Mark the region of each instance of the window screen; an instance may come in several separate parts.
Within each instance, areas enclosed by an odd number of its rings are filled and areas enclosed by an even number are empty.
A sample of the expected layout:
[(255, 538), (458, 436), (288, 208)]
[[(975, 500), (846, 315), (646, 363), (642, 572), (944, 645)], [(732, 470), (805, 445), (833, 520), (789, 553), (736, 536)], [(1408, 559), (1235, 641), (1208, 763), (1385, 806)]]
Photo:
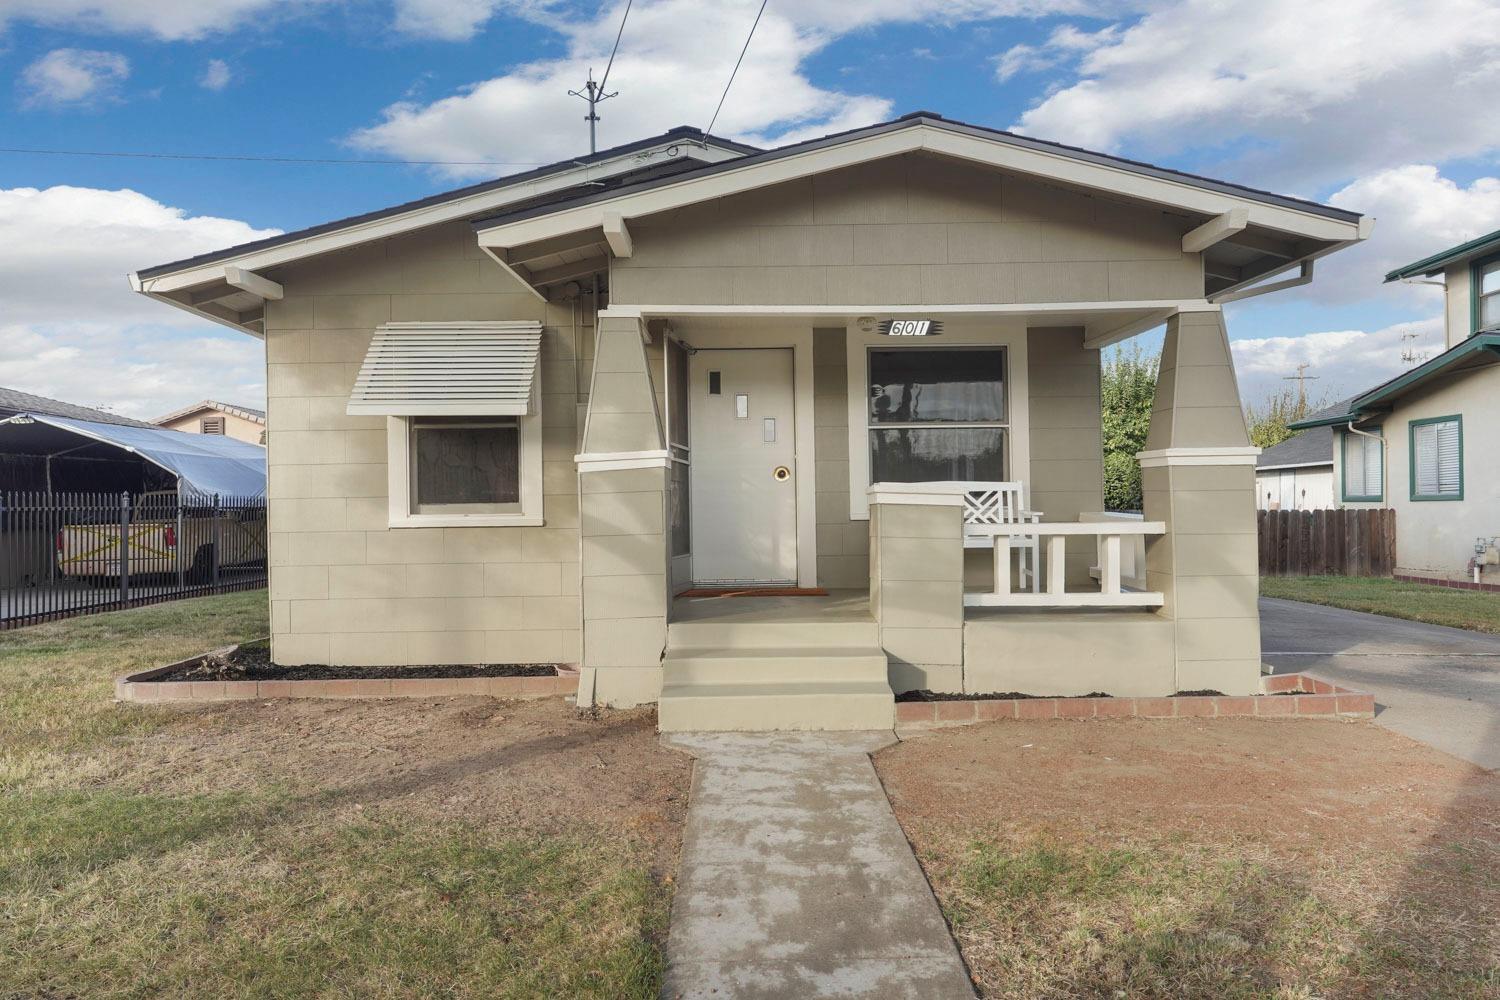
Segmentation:
[(868, 430), (872, 482), (1000, 481), (1005, 479), (1007, 416), (1004, 349), (997, 348), (948, 348), (944, 349), (874, 349), (869, 352), (869, 389)]
[(418, 507), (488, 504), (517, 504), (520, 500), (519, 458), (520, 444), (519, 426), (515, 419), (478, 421), (469, 419), (424, 418), (414, 421), (412, 456), (415, 501)]
[(1411, 424), (1411, 435), (1413, 496), (1417, 498), (1459, 498), (1462, 494), (1461, 429), (1458, 417)]
[(1343, 439), (1343, 491), (1345, 500), (1380, 499), (1383, 490), (1382, 475), (1382, 442), (1376, 439), (1345, 432)]

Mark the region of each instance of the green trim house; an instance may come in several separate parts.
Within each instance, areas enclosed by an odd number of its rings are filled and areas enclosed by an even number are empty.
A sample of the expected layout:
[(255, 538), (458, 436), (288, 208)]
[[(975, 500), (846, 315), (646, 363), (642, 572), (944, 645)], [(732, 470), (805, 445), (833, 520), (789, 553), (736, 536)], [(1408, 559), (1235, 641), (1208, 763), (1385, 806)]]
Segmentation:
[(1345, 506), (1382, 506), (1397, 509), (1397, 573), (1446, 581), (1490, 582), (1485, 574), (1500, 575), (1500, 568), (1491, 563), (1500, 527), (1500, 437), (1484, 431), (1500, 426), (1500, 234), (1499, 230), (1389, 272), (1386, 282), (1440, 279), (1445, 288), (1446, 351), (1416, 367), (1293, 426), (1297, 429), (1331, 427), (1336, 437), (1334, 485)]

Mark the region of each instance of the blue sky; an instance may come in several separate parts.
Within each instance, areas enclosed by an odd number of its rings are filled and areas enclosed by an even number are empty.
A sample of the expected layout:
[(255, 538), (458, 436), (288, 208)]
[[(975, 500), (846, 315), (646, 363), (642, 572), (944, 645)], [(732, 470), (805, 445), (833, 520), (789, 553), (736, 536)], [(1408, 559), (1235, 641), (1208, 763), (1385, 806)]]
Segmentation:
[[(375, 208), (587, 150), (582, 104), (564, 93), (606, 60), (624, 6), (524, 0), (0, 0), (0, 145), (7, 147), (389, 159), (481, 160), (514, 166), (304, 165), (0, 154), (0, 383), (146, 417), (206, 395), (256, 405), (264, 393), (258, 343), (129, 294), (125, 271), (254, 237)], [(1246, 396), (1260, 397), (1303, 360), (1327, 392), (1352, 391), (1401, 369), (1401, 348), (1441, 346), (1438, 290), (1380, 285), (1384, 270), (1499, 226), (1500, 64), (1487, 40), (1500, 36), (1500, 8), (1487, 0), (1327, 0), (1323, 2), (1174, 0), (771, 0), (715, 131), (768, 145), (866, 123), (920, 108), (1325, 201), (1377, 216), (1376, 236), (1365, 246), (1330, 259), (1312, 287), (1230, 308), (1229, 321)], [(602, 107), (601, 144), (621, 143), (678, 124), (705, 125), (758, 5), (757, 0), (635, 0), (610, 83), (622, 93)]]

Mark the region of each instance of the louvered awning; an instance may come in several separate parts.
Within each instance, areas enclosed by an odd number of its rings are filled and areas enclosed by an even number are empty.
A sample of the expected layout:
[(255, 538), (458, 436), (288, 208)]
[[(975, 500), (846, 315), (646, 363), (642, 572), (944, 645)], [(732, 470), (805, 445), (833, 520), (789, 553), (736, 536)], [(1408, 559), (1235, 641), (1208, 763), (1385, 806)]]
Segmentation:
[(376, 330), (346, 410), (350, 415), (435, 416), (525, 415), (532, 412), (541, 340), (541, 324), (528, 322), (388, 323)]

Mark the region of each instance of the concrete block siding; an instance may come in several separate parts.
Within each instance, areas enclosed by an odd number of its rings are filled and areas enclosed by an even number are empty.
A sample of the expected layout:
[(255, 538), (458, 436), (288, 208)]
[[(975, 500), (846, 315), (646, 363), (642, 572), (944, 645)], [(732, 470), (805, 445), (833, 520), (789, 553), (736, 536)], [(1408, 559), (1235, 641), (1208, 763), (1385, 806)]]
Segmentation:
[[(267, 303), (269, 546), (273, 653), (279, 662), (365, 664), (504, 662), (577, 662), (582, 658), (578, 488), (575, 468), (577, 404), (585, 399), (592, 342), (591, 313), (564, 305), (543, 305), (480, 253), (466, 224), (437, 227), (283, 269), (274, 277), (286, 287), (286, 299)], [(387, 433), (384, 418), (345, 415), (348, 396), (375, 327), (390, 320), (535, 319), (545, 323), (541, 374), (545, 527), (388, 528)]]

